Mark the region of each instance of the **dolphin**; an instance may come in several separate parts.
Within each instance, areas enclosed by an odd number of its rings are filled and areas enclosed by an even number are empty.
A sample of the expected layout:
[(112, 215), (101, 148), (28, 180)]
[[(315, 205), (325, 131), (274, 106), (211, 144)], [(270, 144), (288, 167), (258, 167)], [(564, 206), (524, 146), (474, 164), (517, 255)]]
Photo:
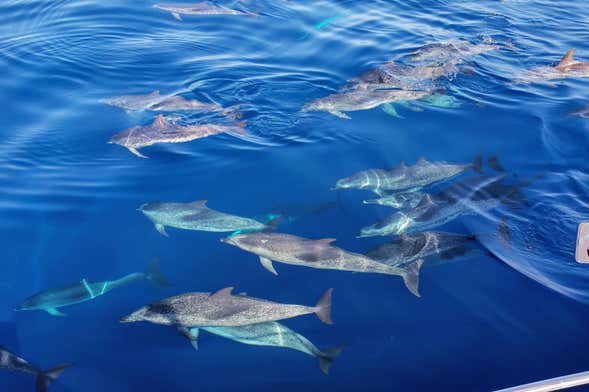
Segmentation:
[(567, 52), (556, 66), (546, 66), (534, 68), (517, 81), (521, 83), (530, 83), (554, 80), (572, 77), (589, 77), (589, 62), (574, 60), (575, 47)]
[(73, 365), (69, 363), (62, 364), (54, 368), (44, 371), (39, 370), (33, 366), (28, 362), (0, 346), (0, 368), (11, 371), (31, 374), (36, 376), (36, 392), (42, 392), (46, 391), (48, 386), (60, 376), (64, 370)]
[(60, 308), (92, 300), (113, 290), (139, 280), (149, 280), (155, 287), (164, 287), (169, 285), (158, 269), (157, 258), (150, 262), (148, 273), (132, 273), (114, 281), (92, 282), (84, 279), (80, 282), (71, 285), (58, 287), (47, 290), (25, 299), (21, 306), (15, 310), (19, 311), (43, 310), (54, 316), (67, 316), (58, 309)]
[(221, 239), (222, 242), (238, 247), (243, 250), (253, 253), (258, 256), (263, 267), (274, 274), (278, 275), (271, 261), (320, 269), (370, 273), (376, 273), (401, 276), (410, 292), (416, 296), (420, 296), (418, 289), (420, 261), (408, 266), (394, 267), (375, 261), (363, 255), (349, 252), (331, 245), (336, 240), (331, 238), (318, 240), (312, 240), (287, 234), (271, 233), (253, 233), (249, 234), (241, 234)]
[(455, 184), (436, 195), (425, 195), (421, 202), (413, 209), (398, 212), (386, 218), (375, 224), (362, 229), (359, 237), (365, 237), (381, 235), (399, 234), (427, 230), (443, 225), (459, 217), (467, 215), (476, 215), (494, 209), (502, 203), (509, 203), (509, 199), (515, 191), (508, 187), (494, 187), (504, 176), (491, 176), (471, 179)]
[(220, 212), (211, 209), (206, 206), (207, 200), (202, 200), (186, 203), (164, 202), (159, 202), (145, 203), (138, 208), (144, 215), (154, 223), (156, 230), (164, 236), (169, 236), (165, 230), (166, 226), (181, 229), (198, 231), (219, 232), (229, 232), (260, 231), (274, 229), (273, 224), (280, 218), (274, 217), (266, 224), (262, 223), (256, 220)]
[[(328, 349), (324, 352), (320, 350), (311, 342), (306, 338), (280, 323), (276, 322), (267, 322), (265, 323), (256, 324), (234, 327), (199, 327), (204, 331), (241, 343), (249, 345), (263, 346), (282, 347), (296, 350), (317, 358), (322, 372), (327, 375), (331, 365), (334, 360), (343, 350), (343, 346), (340, 346)], [(193, 344), (194, 345), (199, 335), (199, 328), (190, 328), (190, 334), (195, 337)]]
[(238, 107), (232, 107), (225, 109), (220, 105), (202, 102), (194, 99), (187, 99), (181, 96), (171, 95), (173, 96), (161, 96), (159, 89), (147, 94), (126, 95), (100, 99), (99, 102), (112, 106), (121, 108), (128, 112), (145, 110), (162, 112), (175, 111), (198, 110), (212, 112), (220, 112), (232, 118), (237, 118), (241, 115), (236, 112)]
[(402, 234), (390, 241), (368, 251), (366, 256), (389, 265), (400, 266), (422, 259), (428, 261), (428, 258), (437, 257), (444, 259), (451, 259), (465, 254), (474, 248), (467, 246), (476, 240), (475, 236), (441, 232), (420, 232), (411, 234)]
[(571, 112), (569, 115), (574, 116), (576, 116), (582, 118), (589, 118), (589, 104), (586, 105)]
[(392, 89), (415, 90), (431, 88), (433, 82), (442, 77), (449, 77), (459, 72), (453, 64), (433, 65), (406, 65), (397, 63), (391, 60), (352, 79), (344, 86), (343, 91), (357, 89)]
[(200, 3), (188, 4), (156, 4), (152, 7), (162, 10), (170, 12), (175, 19), (182, 21), (181, 15), (229, 15), (256, 16), (259, 14), (246, 11), (242, 11), (214, 5), (208, 2), (198, 2)]
[(416, 207), (425, 195), (424, 193), (416, 192), (408, 192), (406, 193), (400, 193), (386, 194), (378, 199), (364, 200), (363, 203), (366, 204), (375, 204), (392, 207), (400, 210), (409, 209)]
[(386, 90), (357, 89), (349, 91), (339, 92), (312, 101), (304, 105), (302, 109), (302, 112), (321, 111), (327, 112), (337, 117), (345, 119), (351, 119), (351, 117), (343, 112), (367, 110), (389, 103), (400, 101), (410, 101), (419, 99), (429, 95), (433, 92), (426, 90), (404, 90), (400, 89)]
[(477, 156), (471, 164), (451, 164), (443, 161), (437, 162), (430, 162), (422, 157), (417, 160), (416, 164), (412, 166), (407, 166), (402, 160), (398, 167), (391, 169), (374, 169), (358, 172), (349, 177), (344, 178), (337, 181), (335, 189), (346, 189), (350, 188), (371, 190), (380, 196), (386, 192), (408, 192), (417, 191), (432, 184), (448, 180), (461, 174), (467, 170), (471, 169), (476, 172), (480, 173), (482, 169), (482, 156)]
[(145, 321), (157, 324), (175, 327), (180, 333), (192, 341), (197, 340), (191, 333), (189, 328), (205, 326), (210, 327), (232, 327), (276, 321), (313, 313), (323, 322), (327, 324), (332, 324), (331, 315), (331, 297), (333, 289), (328, 289), (318, 301), (316, 306), (309, 306), (285, 304), (255, 298), (244, 295), (232, 295), (233, 287), (228, 287), (213, 293), (197, 292), (171, 297), (141, 308), (120, 320), (123, 323)]
[(121, 145), (137, 156), (143, 158), (148, 158), (142, 154), (136, 149), (160, 143), (181, 143), (222, 133), (233, 133), (241, 135), (245, 135), (245, 121), (231, 126), (216, 124), (190, 125), (179, 125), (170, 121), (162, 115), (158, 115), (155, 119), (152, 124), (145, 126), (135, 126), (114, 135), (108, 143)]
[(481, 43), (472, 43), (466, 40), (460, 40), (462, 39), (426, 44), (409, 55), (410, 61), (419, 63), (455, 65), (462, 63), (465, 59), (481, 54), (502, 49), (516, 50), (511, 42), (501, 44), (496, 42), (489, 37), (484, 37)]

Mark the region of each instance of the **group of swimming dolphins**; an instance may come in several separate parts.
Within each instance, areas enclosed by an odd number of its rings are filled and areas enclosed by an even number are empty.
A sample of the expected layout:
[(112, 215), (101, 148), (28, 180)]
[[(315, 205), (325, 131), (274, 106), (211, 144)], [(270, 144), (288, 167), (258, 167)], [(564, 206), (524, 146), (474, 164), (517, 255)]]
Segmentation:
[[(509, 184), (503, 168), (495, 156), (486, 160), (494, 174), (484, 174), (482, 157), (477, 157), (471, 164), (453, 164), (445, 162), (430, 162), (422, 158), (410, 167), (403, 162), (396, 168), (363, 171), (337, 181), (335, 189), (356, 189), (373, 191), (379, 198), (363, 201), (394, 208), (398, 211), (378, 223), (362, 229), (358, 237), (399, 235), (392, 240), (362, 255), (333, 246), (334, 238), (311, 239), (275, 232), (281, 215), (271, 215), (263, 221), (212, 210), (204, 200), (186, 203), (157, 202), (143, 204), (139, 209), (162, 235), (169, 236), (165, 228), (230, 233), (222, 242), (256, 255), (264, 268), (276, 276), (275, 262), (313, 268), (400, 276), (411, 293), (419, 297), (419, 271), (425, 260), (432, 257), (447, 259), (462, 255), (469, 251), (468, 243), (475, 240), (475, 236), (427, 231), (465, 215), (482, 213), (503, 204), (515, 208), (527, 205), (522, 190), (526, 183)], [(315, 306), (284, 304), (234, 293), (230, 286), (214, 293), (197, 292), (178, 295), (145, 306), (119, 320), (124, 323), (144, 321), (176, 328), (196, 349), (200, 330), (247, 344), (290, 348), (317, 357), (322, 371), (327, 374), (330, 364), (342, 350), (341, 346), (322, 351), (304, 337), (278, 321), (313, 313), (324, 323), (331, 324), (331, 288), (324, 293)], [(443, 77), (449, 78), (459, 71), (458, 66), (468, 57), (503, 48), (514, 49), (510, 44), (499, 44), (486, 39), (476, 44), (461, 40), (426, 45), (409, 56), (409, 65), (390, 62), (368, 71), (353, 79), (337, 93), (309, 102), (301, 111), (325, 111), (341, 118), (350, 118), (345, 112), (370, 109), (382, 105), (387, 112), (397, 114), (391, 103), (409, 104), (409, 100), (436, 103), (437, 81)], [(164, 96), (155, 91), (148, 94), (108, 98), (100, 101), (129, 111), (180, 112), (190, 110), (214, 112), (233, 122), (226, 124), (179, 124), (176, 117), (159, 114), (150, 125), (132, 127), (113, 136), (110, 142), (124, 146), (137, 156), (144, 157), (137, 149), (155, 144), (185, 142), (221, 133), (245, 134), (246, 122), (235, 122), (241, 115), (237, 107), (227, 108), (174, 95)], [(156, 261), (152, 261), (147, 273), (133, 273), (114, 281), (92, 282), (85, 279), (77, 283), (44, 291), (26, 299), (17, 310), (43, 310), (54, 316), (65, 316), (61, 308), (91, 300), (134, 281), (147, 280), (157, 287), (170, 286), (159, 271)], [(556, 66), (539, 67), (528, 72), (520, 81), (525, 82), (547, 81), (569, 77), (589, 77), (589, 62), (575, 61), (572, 48)], [(42, 372), (6, 349), (0, 348), (0, 367), (37, 375), (36, 391), (43, 391), (71, 364), (65, 364)], [(256, 16), (257, 13), (234, 10), (203, 2), (193, 5), (154, 5), (181, 20), (181, 15), (205, 15), (215, 14)], [(468, 170), (476, 174), (457, 181), (435, 193), (424, 191), (460, 176), (465, 176)], [(582, 108), (572, 114), (586, 117), (589, 109)]]

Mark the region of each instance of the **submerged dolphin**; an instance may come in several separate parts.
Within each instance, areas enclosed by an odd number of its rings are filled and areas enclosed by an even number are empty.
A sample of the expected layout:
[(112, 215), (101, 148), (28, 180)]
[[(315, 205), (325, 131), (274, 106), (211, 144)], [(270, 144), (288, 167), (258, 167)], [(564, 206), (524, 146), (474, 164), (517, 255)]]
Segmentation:
[[(343, 350), (343, 346), (336, 347), (328, 349), (324, 352), (320, 350), (311, 342), (306, 338), (280, 323), (276, 322), (268, 322), (264, 323), (233, 327), (200, 327), (202, 330), (237, 342), (250, 345), (280, 347), (296, 350), (317, 358), (319, 362), (319, 366), (324, 374), (328, 374), (330, 366), (334, 360)], [(199, 335), (199, 328), (191, 328), (189, 332), (194, 337), (193, 346), (196, 346), (196, 340)]]
[[(461, 216), (470, 215), (476, 215), (493, 209), (503, 202), (508, 203), (511, 196), (509, 188), (494, 188), (495, 184), (501, 180), (503, 176), (477, 178), (463, 183), (454, 184), (449, 191), (443, 191), (434, 196), (426, 195), (415, 209), (400, 211), (386, 218), (375, 224), (362, 229), (359, 237), (379, 236), (407, 233), (432, 229), (447, 223)], [(506, 195), (500, 195), (503, 191)]]
[(12, 371), (31, 374), (37, 377), (36, 382), (36, 392), (42, 392), (46, 391), (47, 387), (60, 376), (63, 371), (73, 365), (68, 363), (60, 365), (54, 368), (44, 371), (39, 370), (23, 359), (12, 353), (6, 349), (0, 346), (0, 368)]
[(419, 158), (414, 166), (406, 166), (403, 160), (398, 167), (389, 170), (383, 169), (375, 169), (358, 172), (349, 177), (338, 180), (335, 189), (347, 189), (349, 188), (370, 190), (380, 195), (386, 192), (416, 191), (423, 188), (438, 182), (445, 181), (459, 175), (467, 170), (472, 169), (477, 172), (481, 172), (482, 164), (482, 160), (481, 156), (477, 156), (473, 162), (469, 164), (452, 164), (445, 162), (429, 162), (423, 158)]
[(54, 316), (66, 316), (58, 308), (72, 305), (92, 300), (113, 290), (139, 280), (149, 280), (155, 287), (166, 287), (168, 283), (160, 272), (157, 265), (157, 260), (153, 260), (150, 264), (148, 273), (132, 273), (114, 281), (94, 282), (90, 282), (85, 279), (78, 283), (66, 286), (57, 287), (44, 291), (26, 299), (16, 311), (35, 310), (43, 310)]
[(582, 118), (589, 118), (589, 104), (577, 109), (570, 113), (570, 115), (575, 116)]
[(152, 7), (162, 10), (170, 12), (175, 19), (182, 20), (181, 15), (234, 15), (253, 16), (257, 16), (257, 13), (237, 10), (215, 5), (208, 2), (198, 2), (200, 3), (188, 4), (156, 4)]
[(481, 42), (476, 44), (465, 40), (454, 40), (450, 41), (433, 43), (425, 45), (409, 55), (410, 60), (414, 62), (433, 64), (459, 64), (469, 57), (497, 50), (504, 49), (515, 50), (511, 42), (501, 44), (494, 41), (490, 37), (485, 37)]
[(398, 209), (408, 209), (416, 207), (425, 195), (424, 193), (416, 192), (407, 192), (405, 193), (400, 193), (386, 194), (378, 199), (364, 200), (363, 203), (366, 204), (375, 204), (392, 207)]
[(432, 91), (423, 90), (404, 90), (400, 89), (392, 90), (383, 90), (357, 89), (356, 90), (346, 91), (335, 93), (322, 98), (316, 99), (304, 105), (302, 109), (303, 112), (319, 111), (323, 111), (344, 119), (349, 119), (352, 117), (342, 112), (367, 110), (389, 103), (400, 101), (410, 101), (422, 98), (432, 94)]
[(242, 135), (245, 134), (245, 121), (231, 126), (216, 124), (190, 125), (179, 125), (169, 121), (162, 115), (158, 115), (155, 119), (152, 124), (144, 126), (135, 126), (116, 134), (110, 139), (109, 144), (117, 144), (126, 148), (135, 155), (142, 158), (148, 158), (142, 154), (136, 149), (160, 143), (181, 143), (222, 133), (233, 133)]
[(237, 107), (232, 107), (225, 109), (221, 105), (207, 103), (192, 99), (187, 99), (181, 96), (161, 96), (159, 89), (147, 94), (127, 95), (101, 99), (100, 98), (99, 102), (123, 109), (128, 112), (145, 110), (165, 112), (170, 111), (198, 110), (212, 112), (219, 112), (232, 118), (237, 118), (241, 115), (237, 111)]
[(427, 263), (429, 258), (436, 257), (443, 259), (451, 259), (455, 257), (461, 256), (474, 249), (474, 248), (467, 246), (476, 240), (475, 236), (440, 232), (422, 232), (411, 234), (402, 234), (394, 239), (367, 252), (366, 256), (384, 263), (391, 265), (402, 265), (416, 261), (414, 260), (425, 259)]
[(187, 203), (159, 202), (146, 203), (140, 206), (139, 210), (149, 219), (154, 223), (156, 230), (165, 236), (168, 236), (165, 226), (188, 230), (215, 232), (228, 232), (261, 231), (273, 228), (272, 224), (276, 220), (271, 220), (267, 225), (256, 220), (220, 212), (211, 209), (206, 206), (207, 200), (201, 200)]
[(556, 66), (546, 66), (534, 68), (526, 74), (520, 79), (517, 81), (524, 83), (529, 83), (547, 81), (572, 77), (589, 77), (589, 62), (581, 61), (574, 59), (575, 48), (571, 48), (564, 56)]
[(419, 297), (418, 289), (420, 261), (408, 266), (396, 267), (387, 265), (373, 260), (363, 255), (349, 252), (331, 245), (335, 239), (312, 240), (286, 234), (270, 233), (252, 233), (250, 234), (241, 234), (222, 239), (222, 242), (230, 244), (257, 255), (263, 267), (272, 273), (278, 275), (271, 261), (275, 261), (287, 264), (304, 266), (312, 268), (393, 275), (401, 276), (410, 292)]
[(196, 340), (188, 328), (203, 326), (214, 327), (228, 327), (239, 326), (276, 321), (313, 313), (324, 323), (331, 324), (331, 296), (333, 289), (328, 289), (314, 307), (299, 305), (283, 304), (241, 295), (231, 295), (233, 287), (227, 287), (212, 294), (202, 292), (190, 293), (168, 298), (144, 307), (121, 319), (123, 323), (145, 321), (157, 324), (172, 326), (189, 339)]

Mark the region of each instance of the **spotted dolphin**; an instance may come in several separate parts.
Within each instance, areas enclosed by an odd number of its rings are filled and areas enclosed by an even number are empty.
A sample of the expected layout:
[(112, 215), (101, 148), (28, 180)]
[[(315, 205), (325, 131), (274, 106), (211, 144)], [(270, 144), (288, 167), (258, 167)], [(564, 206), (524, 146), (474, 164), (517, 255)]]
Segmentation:
[(349, 177), (344, 178), (337, 181), (335, 189), (350, 189), (348, 188), (370, 190), (379, 195), (396, 192), (409, 191), (416, 191), (433, 184), (447, 180), (457, 176), (470, 169), (480, 173), (482, 169), (482, 156), (477, 156), (473, 162), (469, 164), (453, 164), (441, 161), (439, 162), (429, 162), (423, 157), (418, 159), (415, 165), (409, 167), (402, 160), (398, 167), (391, 169), (374, 169), (358, 172)]
[(413, 62), (432, 64), (459, 64), (470, 57), (485, 53), (502, 49), (515, 50), (513, 44), (509, 41), (503, 44), (496, 42), (489, 37), (484, 37), (482, 41), (478, 43), (472, 43), (466, 40), (459, 39), (455, 40), (431, 43), (423, 46), (409, 55), (409, 59)]
[(233, 287), (227, 287), (214, 293), (200, 292), (189, 293), (171, 297), (143, 307), (119, 320), (123, 323), (144, 321), (156, 324), (175, 327), (179, 332), (191, 341), (196, 341), (196, 337), (191, 333), (190, 328), (203, 326), (212, 327), (233, 327), (277, 321), (313, 313), (323, 322), (327, 324), (332, 324), (331, 315), (331, 297), (333, 289), (328, 289), (319, 300), (315, 306), (284, 304), (242, 295), (232, 295)]
[(257, 13), (237, 10), (215, 5), (209, 2), (202, 2), (191, 4), (155, 4), (153, 7), (161, 10), (170, 12), (175, 19), (182, 20), (181, 15), (219, 15), (252, 16), (257, 16)]
[(92, 300), (109, 292), (115, 289), (140, 280), (149, 280), (155, 287), (166, 287), (168, 283), (158, 269), (157, 260), (155, 259), (150, 262), (149, 272), (145, 273), (132, 273), (114, 281), (92, 282), (84, 279), (80, 282), (70, 285), (53, 288), (34, 295), (26, 299), (16, 310), (20, 311), (43, 310), (54, 316), (66, 316), (59, 309), (59, 308), (76, 304)]
[(292, 265), (297, 265), (311, 268), (392, 275), (400, 276), (411, 293), (419, 297), (419, 289), (418, 291), (420, 261), (407, 266), (396, 267), (375, 261), (363, 255), (347, 251), (330, 244), (336, 239), (312, 240), (287, 234), (273, 233), (252, 233), (248, 234), (241, 234), (221, 239), (221, 241), (257, 255), (263, 267), (272, 273), (278, 275), (272, 263), (274, 261)]
[[(199, 329), (237, 342), (249, 345), (280, 347), (296, 350), (317, 358), (319, 362), (319, 367), (324, 374), (328, 374), (331, 365), (334, 360), (343, 350), (343, 346), (339, 346), (322, 351), (306, 338), (280, 323), (276, 322), (268, 322), (256, 324), (233, 327), (209, 327), (191, 328), (190, 333), (196, 341), (199, 335)], [(193, 346), (197, 345), (193, 341)]]
[(522, 83), (529, 83), (547, 81), (567, 78), (582, 77), (580, 78), (589, 77), (589, 62), (585, 61), (579, 61), (574, 58), (576, 48), (572, 48), (567, 52), (556, 66), (546, 66), (534, 68), (522, 76), (518, 81)]
[(244, 232), (270, 230), (280, 217), (276, 216), (269, 216), (270, 220), (268, 223), (263, 223), (253, 219), (238, 216), (221, 212), (208, 208), (206, 199), (187, 203), (163, 202), (158, 202), (146, 203), (140, 206), (139, 210), (149, 219), (153, 222), (157, 231), (167, 237), (166, 227), (170, 227), (187, 230), (215, 232)]
[(158, 115), (153, 122), (154, 123), (144, 126), (135, 126), (116, 134), (110, 139), (109, 144), (117, 144), (126, 148), (135, 155), (142, 158), (148, 158), (139, 152), (138, 149), (160, 143), (182, 143), (223, 133), (232, 133), (241, 135), (245, 134), (245, 122), (238, 123), (233, 125), (210, 124), (194, 125), (178, 125), (162, 115)]
[(73, 364), (68, 363), (62, 364), (54, 368), (44, 371), (39, 370), (24, 359), (16, 355), (4, 348), (0, 346), (0, 368), (9, 370), (10, 371), (25, 373), (36, 376), (36, 392), (42, 392), (46, 391), (48, 386), (60, 376), (62, 372)]

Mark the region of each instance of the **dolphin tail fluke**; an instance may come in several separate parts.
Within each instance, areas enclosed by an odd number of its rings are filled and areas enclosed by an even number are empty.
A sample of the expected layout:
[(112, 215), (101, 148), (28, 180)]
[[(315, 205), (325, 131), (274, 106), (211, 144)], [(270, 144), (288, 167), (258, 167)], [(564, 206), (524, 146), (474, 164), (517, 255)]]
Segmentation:
[(148, 267), (147, 278), (152, 284), (155, 288), (162, 288), (171, 287), (172, 285), (165, 277), (161, 272), (159, 268), (159, 259), (155, 256), (150, 262)]
[(65, 363), (54, 368), (43, 372), (38, 375), (36, 383), (36, 392), (45, 392), (48, 386), (60, 376), (63, 371), (73, 365), (69, 363)]
[(472, 163), (472, 169), (477, 173), (482, 173), (482, 154), (480, 154), (476, 156)]
[(339, 346), (330, 348), (325, 351), (318, 354), (319, 367), (324, 374), (328, 375), (331, 366), (334, 360), (340, 355), (344, 348), (344, 346)]
[(329, 288), (323, 295), (319, 300), (315, 308), (315, 313), (322, 322), (326, 324), (333, 324), (333, 321), (331, 319), (331, 314), (332, 296), (333, 288)]
[(410, 264), (403, 268), (404, 270), (402, 277), (406, 286), (411, 293), (420, 298), (419, 287), (419, 272), (421, 267), (424, 262), (424, 259), (420, 259), (415, 262)]

